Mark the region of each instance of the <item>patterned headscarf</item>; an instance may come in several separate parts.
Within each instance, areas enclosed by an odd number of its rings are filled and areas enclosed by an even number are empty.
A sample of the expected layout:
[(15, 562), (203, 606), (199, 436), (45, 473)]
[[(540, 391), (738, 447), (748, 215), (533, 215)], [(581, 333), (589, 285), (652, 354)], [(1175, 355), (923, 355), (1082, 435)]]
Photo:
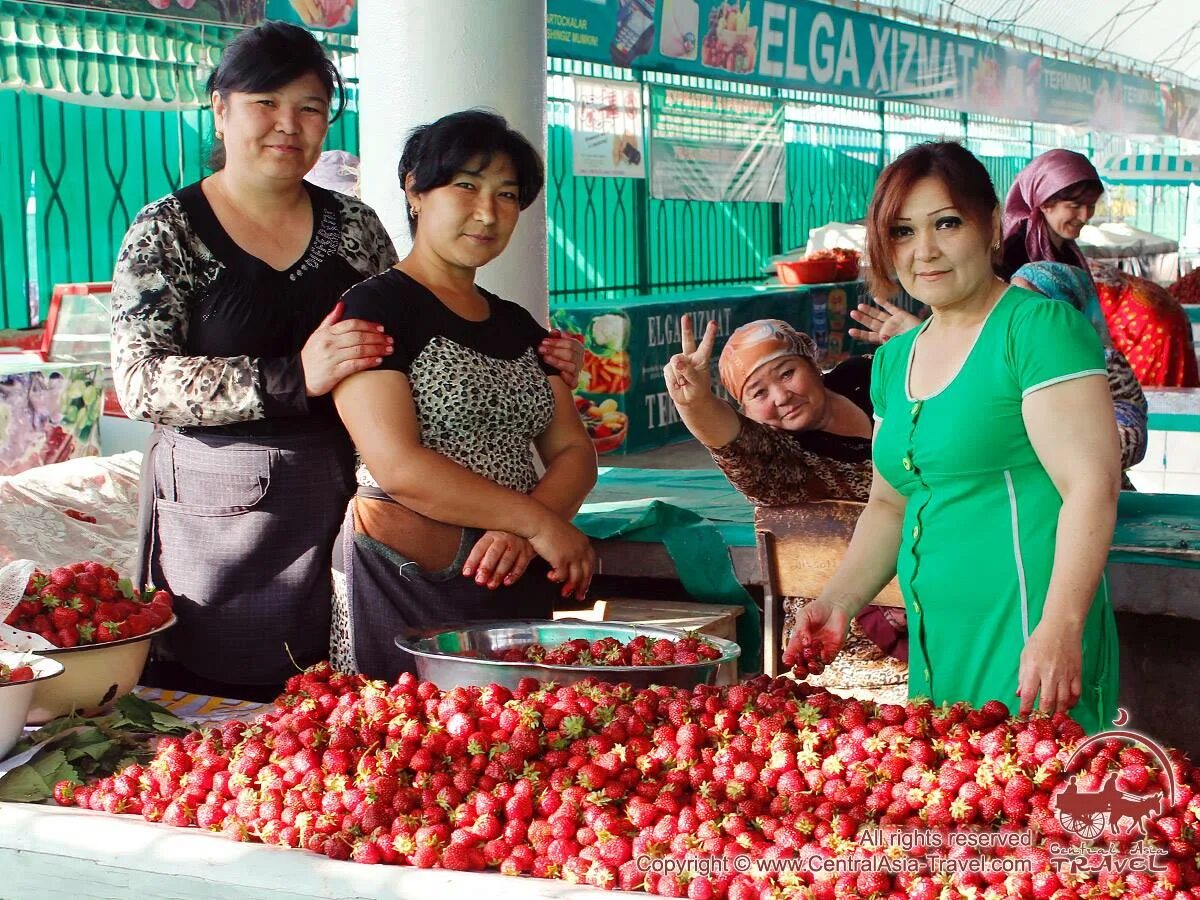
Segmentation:
[(818, 353), (817, 345), (811, 337), (796, 330), (786, 322), (776, 319), (760, 319), (743, 325), (732, 333), (721, 353), (718, 367), (722, 383), (731, 396), (739, 403), (746, 383), (757, 369), (767, 363), (784, 356), (794, 355), (816, 361)]
[[(1006, 198), (1003, 220), (1003, 235), (1006, 246), (1012, 236), (1025, 226), (1025, 257), (1032, 262), (1056, 260), (1056, 252), (1050, 236), (1050, 229), (1040, 209), (1055, 194), (1073, 185), (1086, 181), (1100, 181), (1098, 172), (1089, 160), (1081, 154), (1065, 149), (1054, 149), (1035, 157), (1019, 174)], [(1086, 270), (1087, 264), (1075, 241), (1065, 241), (1062, 250), (1077, 265)]]
[(1072, 265), (1054, 262), (1032, 262), (1024, 265), (1014, 273), (1013, 279), (1020, 278), (1029, 282), (1036, 291), (1052, 299), (1068, 302), (1084, 315), (1096, 331), (1105, 347), (1112, 347), (1112, 340), (1100, 304), (1096, 289), (1089, 272)]

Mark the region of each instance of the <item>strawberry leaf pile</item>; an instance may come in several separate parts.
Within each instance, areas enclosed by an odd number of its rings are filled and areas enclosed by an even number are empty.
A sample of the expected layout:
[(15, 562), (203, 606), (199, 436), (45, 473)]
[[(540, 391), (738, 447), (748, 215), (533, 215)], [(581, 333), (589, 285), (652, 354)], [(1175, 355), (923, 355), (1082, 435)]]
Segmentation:
[(68, 716), (56, 720), (26, 736), (13, 748), (8, 759), (0, 762), (0, 802), (34, 802), (55, 798), (68, 800), (74, 784), (109, 775), (140, 760), (148, 760), (154, 755), (153, 740), (160, 735), (186, 734), (193, 729), (190, 725), (161, 707), (130, 694), (120, 699), (112, 713), (99, 717)]
[[(515, 692), (497, 685), (446, 690), (404, 674), (393, 685), (334, 672), (326, 662), (293, 677), (272, 708), (254, 720), (161, 740), (155, 757), (62, 795), (61, 802), (221, 833), (232, 839), (299, 848), (336, 859), (461, 870), (490, 870), (677, 897), (764, 900), (786, 897), (834, 898), (1184, 897), (1200, 885), (1198, 825), (1200, 776), (1181, 753), (1156, 753), (1116, 738), (1088, 742), (1081, 727), (1064, 714), (1015, 719), (1001, 702), (935, 707), (925, 700), (891, 705), (839, 698), (789, 679), (761, 677), (732, 686), (634, 688), (594, 681), (559, 687), (525, 678)], [(1150, 813), (1097, 846), (1066, 830), (1058, 803), (1069, 783), (1085, 799), (1109, 783)], [(1156, 867), (1094, 868), (1053, 864), (1052, 847), (1126, 859), (1152, 848)], [(840, 871), (833, 863), (851, 857), (885, 857), (914, 865)], [(903, 853), (888, 854), (871, 835), (881, 832), (923, 836)], [(697, 860), (752, 860), (752, 867), (699, 867)], [(1009, 839), (983, 844), (977, 836), (988, 833)], [(933, 840), (952, 849), (937, 860)]]

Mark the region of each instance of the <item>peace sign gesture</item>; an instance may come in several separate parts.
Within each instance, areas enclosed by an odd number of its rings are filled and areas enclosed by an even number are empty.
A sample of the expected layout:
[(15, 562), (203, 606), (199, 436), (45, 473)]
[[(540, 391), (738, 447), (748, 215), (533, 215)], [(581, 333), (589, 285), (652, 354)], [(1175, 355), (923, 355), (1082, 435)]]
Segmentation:
[(700, 400), (705, 400), (712, 397), (710, 364), (717, 334), (717, 326), (714, 320), (708, 321), (702, 341), (697, 346), (690, 318), (685, 314), (681, 319), (681, 330), (682, 352), (674, 355), (664, 369), (664, 376), (669, 394), (677, 407), (684, 408)]

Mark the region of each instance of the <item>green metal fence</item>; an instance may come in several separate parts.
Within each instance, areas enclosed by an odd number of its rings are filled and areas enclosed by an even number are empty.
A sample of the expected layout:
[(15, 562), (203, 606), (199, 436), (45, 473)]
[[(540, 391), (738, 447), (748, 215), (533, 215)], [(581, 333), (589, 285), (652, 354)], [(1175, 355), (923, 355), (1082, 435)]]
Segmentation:
[[(916, 142), (944, 138), (960, 140), (986, 165), (1001, 199), (1031, 157), (1054, 147), (1067, 147), (1100, 159), (1106, 138), (1061, 127), (956, 112), (916, 104), (771, 89), (709, 79), (685, 78), (553, 58), (548, 61), (549, 137), (547, 166), (550, 295), (556, 304), (572, 304), (630, 294), (717, 284), (751, 283), (760, 280), (771, 256), (805, 245), (810, 229), (832, 221), (852, 222), (863, 217), (879, 169)], [(662, 201), (650, 197), (645, 180), (581, 177), (572, 174), (571, 133), (572, 75), (630, 81), (645, 84), (667, 84), (697, 90), (774, 99), (785, 104), (786, 200), (783, 204)], [(1188, 205), (1186, 188), (1129, 188), (1113, 191), (1125, 199), (1124, 213), (1135, 226), (1178, 239), (1200, 211)], [(649, 119), (645, 112), (642, 131), (648, 133)], [(1131, 143), (1124, 152), (1138, 152), (1138, 145)], [(1166, 152), (1188, 148), (1169, 146)]]
[[(766, 88), (549, 58), (547, 195), (550, 293), (556, 305), (697, 286), (752, 283), (761, 280), (771, 256), (805, 245), (809, 230), (831, 221), (851, 222), (862, 218), (879, 169), (913, 143), (943, 137), (960, 139), (984, 161), (1002, 197), (1032, 155), (1063, 145), (1099, 157), (1117, 140), (1056, 128), (908, 104)], [(160, 111), (71, 104), (37, 93), (0, 91), (0, 126), (9, 137), (0, 146), (0, 328), (18, 328), (39, 322), (54, 283), (108, 279), (119, 243), (131, 218), (145, 204), (203, 176), (212, 118), (206, 110)], [(645, 97), (651, 84), (777, 100), (785, 107), (786, 202), (782, 203), (716, 203), (652, 198), (646, 180), (574, 176), (572, 169), (571, 119), (574, 75), (636, 82)], [(1110, 196), (1136, 226), (1179, 238), (1198, 211), (1181, 189), (1124, 188)], [(332, 129), (326, 146), (358, 152), (358, 126), (353, 77), (348, 110)], [(353, 65), (353, 47), (337, 47), (344, 71)], [(1123, 152), (1137, 152), (1141, 146), (1124, 141)]]

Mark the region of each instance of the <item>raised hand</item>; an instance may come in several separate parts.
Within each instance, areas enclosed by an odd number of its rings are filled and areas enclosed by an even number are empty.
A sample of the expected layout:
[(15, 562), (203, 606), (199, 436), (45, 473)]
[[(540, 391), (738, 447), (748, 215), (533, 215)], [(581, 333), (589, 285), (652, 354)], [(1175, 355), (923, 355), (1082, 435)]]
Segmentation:
[(847, 331), (850, 336), (858, 340), (881, 345), (891, 338), (921, 324), (919, 318), (884, 299), (874, 298), (875, 306), (868, 304), (858, 304), (857, 308), (850, 311), (851, 318), (863, 325), (863, 329), (852, 328)]
[(681, 332), (682, 352), (674, 355), (664, 368), (664, 377), (669, 395), (677, 406), (685, 407), (699, 400), (712, 398), (711, 373), (710, 366), (717, 333), (716, 321), (709, 321), (698, 346), (696, 342), (690, 317), (681, 316)]
[(393, 341), (379, 324), (358, 319), (341, 320), (345, 304), (339, 301), (335, 307), (316, 328), (301, 351), (301, 362), (304, 374), (307, 397), (325, 396), (346, 376), (380, 365), (383, 356), (393, 353)]

